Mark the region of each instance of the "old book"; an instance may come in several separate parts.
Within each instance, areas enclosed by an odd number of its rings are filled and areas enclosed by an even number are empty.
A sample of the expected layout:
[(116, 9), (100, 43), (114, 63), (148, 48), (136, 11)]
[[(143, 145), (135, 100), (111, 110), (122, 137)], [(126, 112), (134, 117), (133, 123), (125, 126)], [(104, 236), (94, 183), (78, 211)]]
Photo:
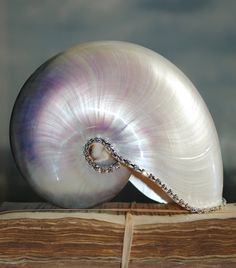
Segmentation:
[(71, 210), (59, 209), (46, 204), (16, 204), (6, 203), (1, 206), (0, 221), (0, 267), (137, 267), (236, 267), (236, 204), (229, 204), (217, 212), (206, 214), (192, 214), (172, 204), (167, 205), (126, 203), (108, 203), (94, 209), (78, 210)]

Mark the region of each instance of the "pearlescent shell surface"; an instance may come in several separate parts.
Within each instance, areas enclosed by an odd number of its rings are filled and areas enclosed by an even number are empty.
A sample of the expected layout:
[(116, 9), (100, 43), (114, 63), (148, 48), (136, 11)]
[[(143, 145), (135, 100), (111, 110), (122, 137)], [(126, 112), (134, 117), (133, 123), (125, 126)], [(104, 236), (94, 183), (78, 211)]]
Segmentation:
[(162, 201), (155, 191), (134, 176), (130, 176), (130, 171), (124, 167), (107, 174), (99, 174), (89, 166), (83, 155), (83, 147), (90, 138), (101, 137), (109, 140), (119, 154), (158, 177), (186, 202), (193, 207), (202, 208), (220, 205), (222, 200), (222, 188), (223, 182), (221, 154), (216, 129), (206, 106), (196, 89), (186, 76), (176, 67), (157, 53), (137, 45), (121, 42), (104, 41), (84, 44), (60, 54), (47, 62), (38, 69), (24, 85), (17, 99), (13, 112), (11, 123), (11, 143), (15, 158), (22, 173), (38, 193), (48, 200), (62, 207), (89, 207), (110, 199), (122, 189), (130, 178), (131, 182), (146, 195), (155, 200)]

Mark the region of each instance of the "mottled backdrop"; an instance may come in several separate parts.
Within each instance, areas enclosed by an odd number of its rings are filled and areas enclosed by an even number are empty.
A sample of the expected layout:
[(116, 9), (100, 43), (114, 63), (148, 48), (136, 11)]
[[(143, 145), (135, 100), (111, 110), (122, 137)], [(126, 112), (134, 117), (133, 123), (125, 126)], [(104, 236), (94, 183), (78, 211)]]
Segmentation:
[[(207, 104), (215, 122), (219, 135), (222, 150), (224, 166), (224, 195), (230, 202), (236, 202), (236, 60), (236, 1), (231, 0), (119, 0), (10, 0), (0, 0), (0, 124), (0, 201), (24, 201), (39, 200), (36, 195), (22, 178), (16, 168), (10, 152), (8, 136), (8, 128), (11, 111), (14, 101), (21, 87), (30, 74), (41, 64), (50, 57), (59, 52), (78, 43), (95, 40), (120, 40), (134, 42), (154, 50), (166, 57), (179, 67), (195, 84)], [(125, 200), (144, 200), (136, 191), (130, 191), (133, 188), (129, 185), (118, 198)]]

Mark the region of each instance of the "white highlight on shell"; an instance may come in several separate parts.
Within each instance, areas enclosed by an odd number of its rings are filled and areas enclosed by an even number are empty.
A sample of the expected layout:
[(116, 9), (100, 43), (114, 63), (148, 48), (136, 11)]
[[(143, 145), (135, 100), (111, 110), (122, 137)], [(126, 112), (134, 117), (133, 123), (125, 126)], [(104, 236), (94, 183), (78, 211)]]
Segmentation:
[[(33, 77), (24, 86), (14, 108), (11, 126), (11, 141), (16, 160), (23, 174), (41, 195), (60, 206), (71, 207), (88, 207), (109, 199), (120, 191), (130, 176), (130, 181), (147, 196), (155, 200), (164, 201), (156, 192), (133, 175), (123, 166), (110, 174), (100, 174), (90, 168), (83, 156), (83, 148), (89, 139), (99, 137), (109, 140), (119, 155), (153, 174), (158, 178), (183, 200), (191, 206), (200, 209), (220, 206), (222, 202), (223, 172), (220, 148), (215, 126), (204, 101), (188, 78), (176, 67), (157, 53), (137, 45), (121, 42), (104, 41), (84, 44), (71, 49), (56, 57), (36, 72)], [(23, 113), (33, 111), (31, 119), (23, 117)], [(30, 142), (30, 149), (25, 147), (26, 142)], [(27, 133), (26, 137), (21, 133)]]

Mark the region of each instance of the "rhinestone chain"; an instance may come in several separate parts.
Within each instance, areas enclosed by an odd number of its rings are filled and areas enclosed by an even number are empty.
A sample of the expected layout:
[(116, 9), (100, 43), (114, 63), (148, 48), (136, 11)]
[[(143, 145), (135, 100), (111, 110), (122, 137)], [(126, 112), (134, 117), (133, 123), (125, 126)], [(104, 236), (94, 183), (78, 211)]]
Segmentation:
[[(152, 174), (141, 168), (135, 164), (119, 155), (115, 150), (110, 142), (100, 137), (90, 138), (84, 147), (84, 151), (83, 151), (85, 158), (90, 166), (96, 171), (100, 173), (108, 173), (112, 172), (116, 169), (120, 168), (122, 164), (123, 165), (141, 174), (157, 184), (173, 201), (182, 207), (189, 211), (193, 213), (207, 213), (215, 211), (221, 209), (226, 203), (226, 201), (223, 197), (222, 204), (218, 206), (203, 209), (190, 206), (188, 203), (178, 197), (178, 195), (174, 193), (172, 189), (169, 188), (166, 184), (162, 183), (160, 179), (156, 177)], [(116, 161), (108, 166), (101, 166), (96, 163), (90, 154), (90, 146), (95, 143), (99, 143), (103, 145), (105, 149)]]

